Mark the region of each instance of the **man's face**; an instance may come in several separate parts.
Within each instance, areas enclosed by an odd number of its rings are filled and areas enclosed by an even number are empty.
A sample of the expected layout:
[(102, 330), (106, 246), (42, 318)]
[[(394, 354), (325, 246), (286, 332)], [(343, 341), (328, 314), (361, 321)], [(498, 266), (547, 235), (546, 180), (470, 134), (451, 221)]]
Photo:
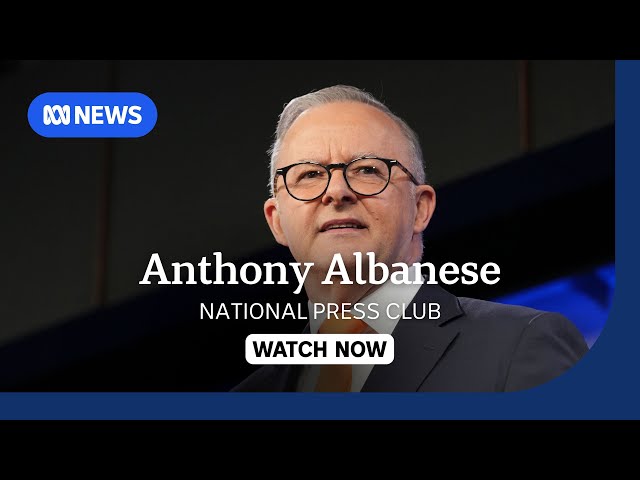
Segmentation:
[[(366, 260), (366, 252), (375, 252), (376, 260), (389, 265), (394, 262), (410, 262), (415, 254), (416, 241), (421, 241), (421, 232), (425, 229), (433, 211), (435, 196), (431, 187), (421, 186), (412, 189), (412, 182), (400, 168), (392, 167), (390, 184), (382, 193), (371, 197), (356, 195), (346, 184), (342, 170), (334, 168), (329, 186), (324, 194), (315, 200), (304, 202), (291, 197), (284, 186), (284, 179), (279, 175), (275, 197), (265, 202), (265, 216), (278, 243), (289, 247), (297, 262), (312, 262), (325, 273), (335, 253), (341, 254), (347, 266), (352, 268), (355, 262), (354, 252), (362, 252)], [(365, 154), (398, 160), (411, 171), (411, 155), (408, 141), (394, 121), (378, 109), (361, 103), (343, 102), (323, 105), (308, 110), (298, 117), (284, 137), (276, 168), (304, 161), (315, 161), (323, 164), (345, 163)], [(348, 228), (328, 228), (333, 224), (354, 225)]]

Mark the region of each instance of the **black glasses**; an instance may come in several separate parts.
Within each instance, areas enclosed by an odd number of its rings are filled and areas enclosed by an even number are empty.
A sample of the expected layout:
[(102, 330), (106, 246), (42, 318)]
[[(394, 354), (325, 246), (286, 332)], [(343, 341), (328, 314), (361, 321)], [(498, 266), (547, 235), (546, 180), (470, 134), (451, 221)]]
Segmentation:
[(378, 195), (386, 189), (390, 182), (392, 166), (397, 166), (403, 170), (415, 185), (420, 185), (413, 175), (397, 160), (382, 158), (374, 156), (363, 156), (346, 163), (340, 163), (324, 165), (316, 162), (306, 162), (296, 163), (276, 170), (274, 178), (274, 192), (277, 192), (276, 183), (279, 175), (283, 176), (285, 186), (289, 194), (294, 198), (301, 201), (311, 201), (321, 196), (326, 192), (332, 175), (331, 170), (338, 168), (343, 169), (344, 177), (348, 187), (356, 194), (364, 196), (371, 196)]

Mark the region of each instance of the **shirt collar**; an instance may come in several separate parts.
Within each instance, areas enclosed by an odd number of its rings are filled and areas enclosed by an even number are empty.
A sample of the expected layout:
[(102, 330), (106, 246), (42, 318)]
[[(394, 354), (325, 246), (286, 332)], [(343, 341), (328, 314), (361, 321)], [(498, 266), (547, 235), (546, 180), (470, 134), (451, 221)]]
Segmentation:
[[(359, 310), (366, 315), (362, 319), (373, 329), (378, 333), (385, 334), (391, 334), (395, 328), (400, 319), (402, 307), (407, 307), (423, 284), (404, 284), (396, 285), (389, 280), (359, 301), (362, 305)], [(314, 303), (310, 299), (308, 302), (310, 332), (315, 334), (326, 317), (326, 313), (319, 313), (314, 315)], [(351, 314), (359, 317), (363, 314), (352, 309)], [(390, 315), (386, 315), (388, 307)]]

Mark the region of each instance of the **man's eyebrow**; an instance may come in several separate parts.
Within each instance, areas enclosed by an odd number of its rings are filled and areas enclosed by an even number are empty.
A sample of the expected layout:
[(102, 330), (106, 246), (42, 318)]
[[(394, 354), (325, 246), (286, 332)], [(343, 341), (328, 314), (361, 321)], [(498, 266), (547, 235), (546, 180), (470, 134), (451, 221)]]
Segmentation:
[(316, 158), (308, 157), (302, 157), (304, 158), (299, 158), (294, 162), (292, 163), (299, 163), (308, 162), (319, 163), (323, 163), (323, 160), (320, 160)]
[(358, 158), (360, 158), (370, 156), (378, 156), (376, 153), (368, 151), (369, 152), (365, 152), (357, 153), (350, 159), (354, 160)]
[[(295, 163), (310, 162), (318, 163), (323, 164), (334, 163), (338, 162), (331, 162), (328, 160), (309, 157), (305, 157), (303, 158), (297, 159)], [(374, 153), (375, 152), (368, 151), (364, 152), (358, 152), (350, 156), (349, 159), (345, 163), (356, 159), (368, 156), (379, 156)]]

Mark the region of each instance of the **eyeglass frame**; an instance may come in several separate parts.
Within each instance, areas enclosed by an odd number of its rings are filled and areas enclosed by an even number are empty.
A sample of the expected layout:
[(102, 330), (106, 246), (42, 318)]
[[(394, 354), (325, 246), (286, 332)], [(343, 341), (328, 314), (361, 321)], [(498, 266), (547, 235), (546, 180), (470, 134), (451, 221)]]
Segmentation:
[[(374, 156), (366, 155), (355, 158), (347, 163), (337, 163), (324, 165), (318, 162), (308, 161), (295, 163), (282, 168), (276, 169), (273, 180), (274, 194), (278, 192), (276, 184), (278, 176), (281, 175), (286, 189), (290, 196), (296, 200), (305, 202), (315, 200), (325, 194), (330, 184), (332, 176), (331, 170), (338, 168), (342, 169), (344, 179), (349, 189), (357, 195), (366, 196), (375, 196), (381, 194), (388, 186), (391, 182), (391, 170), (393, 166), (397, 166), (406, 173), (410, 180), (417, 186), (421, 185), (412, 173), (397, 160)], [(363, 194), (355, 191), (350, 185), (345, 173), (348, 166), (357, 161), (367, 159), (374, 159), (382, 161), (387, 165), (389, 173), (386, 185), (378, 192), (374, 194)], [(286, 173), (292, 168), (298, 165), (302, 165), (307, 164), (316, 165), (325, 169), (328, 174), (328, 178), (327, 183), (323, 191), (318, 195), (310, 199), (302, 200), (292, 194), (286, 182)]]

